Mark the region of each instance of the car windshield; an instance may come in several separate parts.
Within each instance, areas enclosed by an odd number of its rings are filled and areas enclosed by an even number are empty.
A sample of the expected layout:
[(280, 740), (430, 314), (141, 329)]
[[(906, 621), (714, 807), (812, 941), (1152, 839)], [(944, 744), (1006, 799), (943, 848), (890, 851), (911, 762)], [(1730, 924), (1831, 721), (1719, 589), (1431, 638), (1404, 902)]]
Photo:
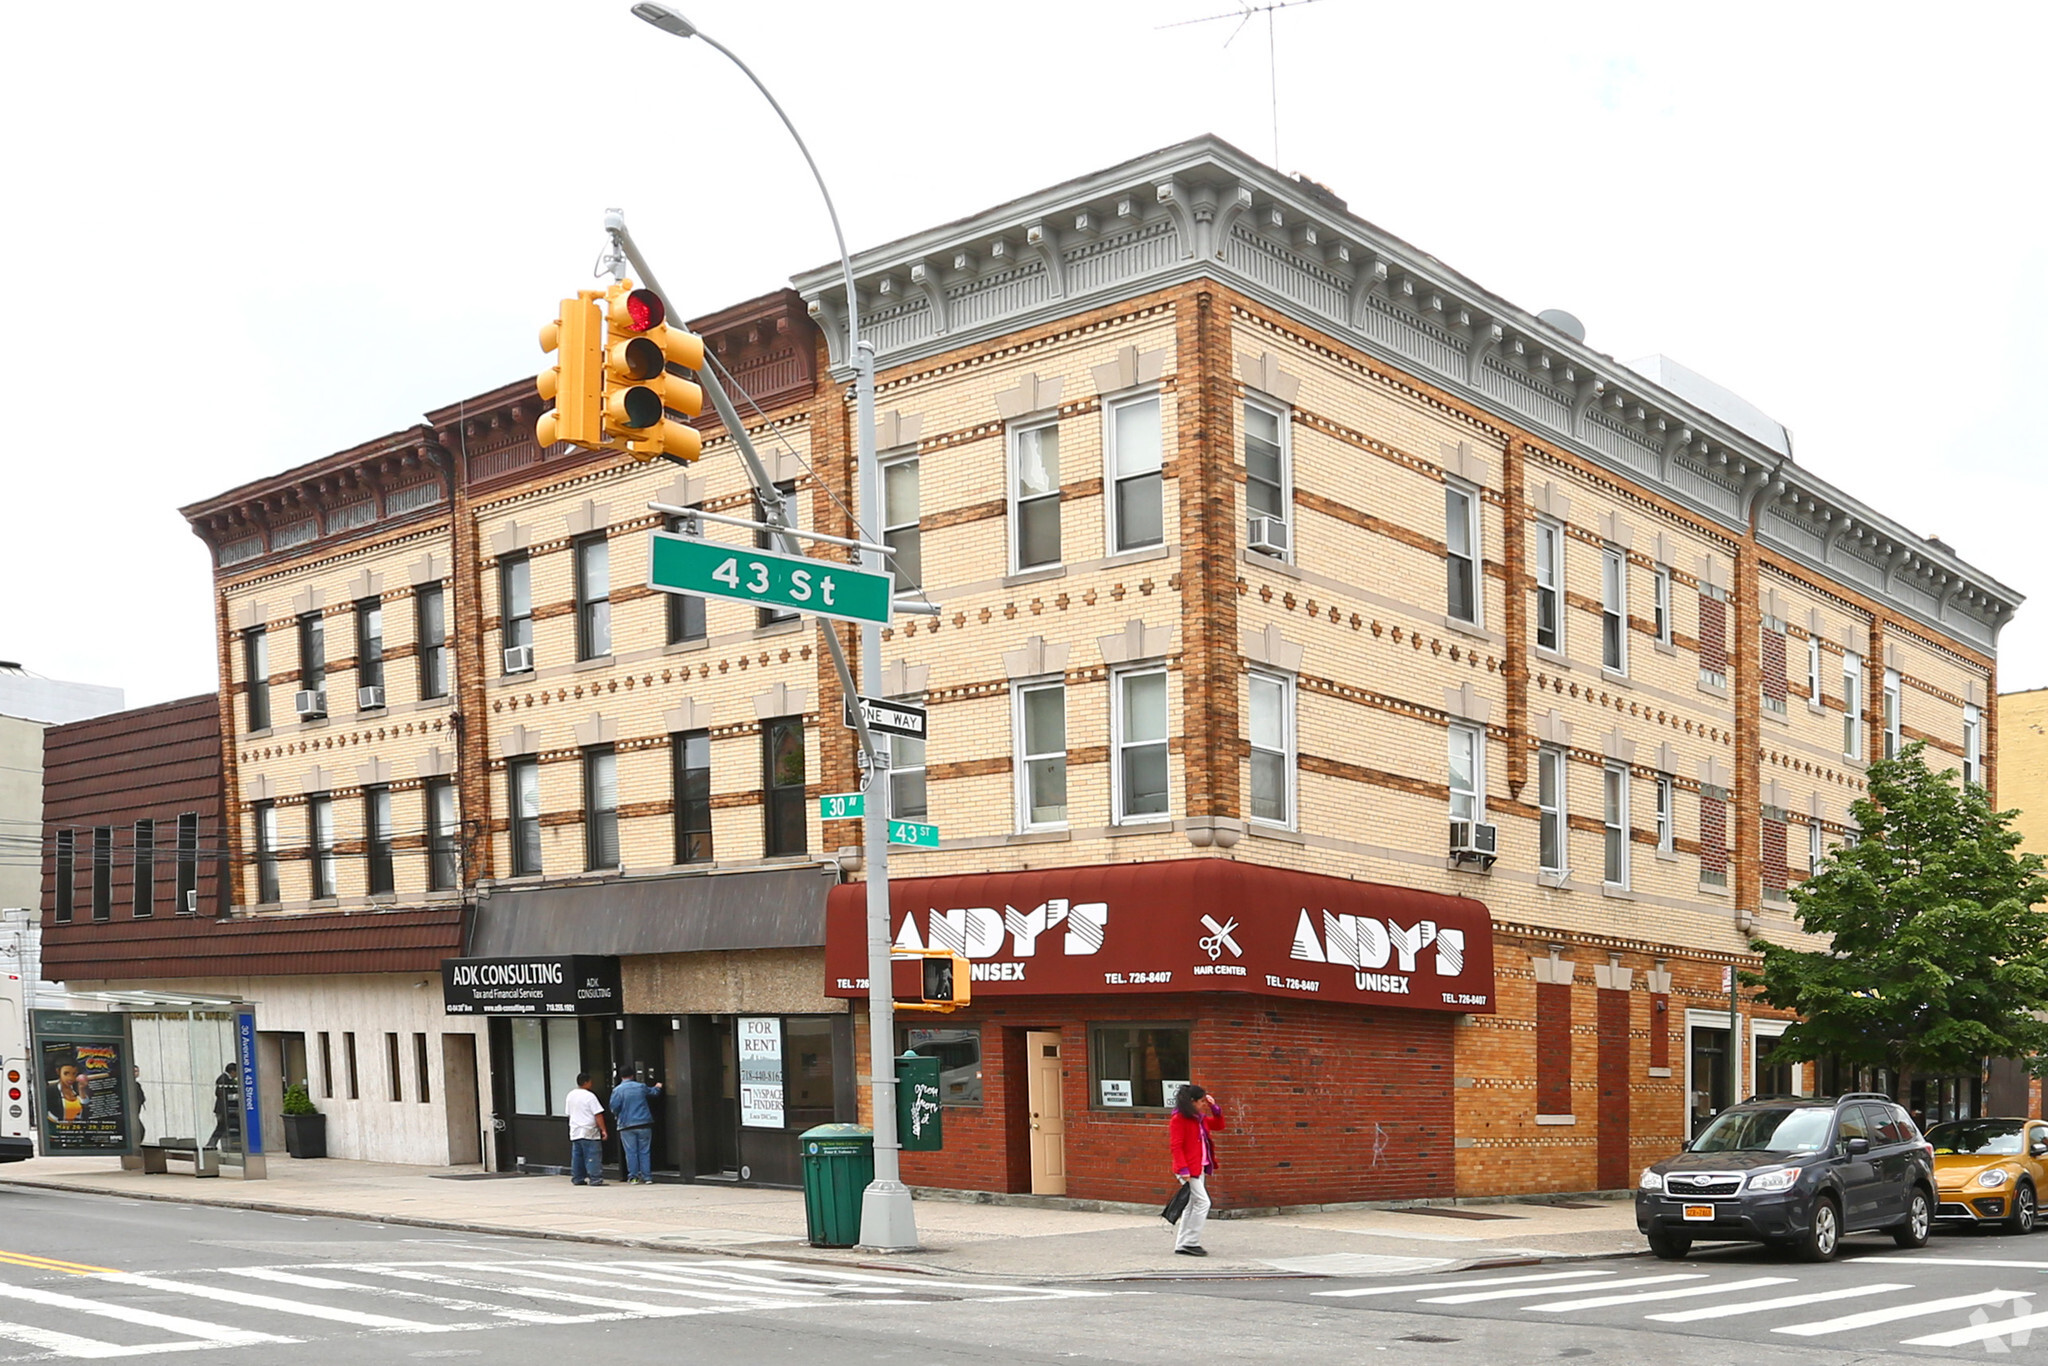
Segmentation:
[(1925, 1135), (1933, 1145), (1937, 1155), (2018, 1155), (2022, 1152), (2023, 1126), (2020, 1122), (1991, 1120), (1950, 1122), (1936, 1125)]
[(1696, 1138), (1688, 1151), (1699, 1153), (1747, 1151), (1782, 1152), (1816, 1152), (1828, 1143), (1833, 1117), (1833, 1110), (1816, 1107), (1773, 1109), (1733, 1110), (1722, 1113)]

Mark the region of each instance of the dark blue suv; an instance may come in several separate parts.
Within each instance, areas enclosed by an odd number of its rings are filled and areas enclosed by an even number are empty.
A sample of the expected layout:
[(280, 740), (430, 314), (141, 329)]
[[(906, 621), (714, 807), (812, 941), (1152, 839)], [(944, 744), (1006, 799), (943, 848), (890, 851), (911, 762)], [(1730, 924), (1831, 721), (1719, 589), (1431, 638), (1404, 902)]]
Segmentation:
[(1855, 1093), (1836, 1098), (1794, 1097), (1755, 1099), (1723, 1110), (1680, 1155), (1656, 1163), (1642, 1172), (1636, 1196), (1637, 1223), (1655, 1255), (1668, 1261), (1684, 1258), (1695, 1241), (1748, 1241), (1790, 1247), (1807, 1261), (1833, 1258), (1844, 1233), (1889, 1232), (1900, 1247), (1921, 1247), (1927, 1243), (1935, 1209), (1932, 1151), (1905, 1110), (1881, 1094)]

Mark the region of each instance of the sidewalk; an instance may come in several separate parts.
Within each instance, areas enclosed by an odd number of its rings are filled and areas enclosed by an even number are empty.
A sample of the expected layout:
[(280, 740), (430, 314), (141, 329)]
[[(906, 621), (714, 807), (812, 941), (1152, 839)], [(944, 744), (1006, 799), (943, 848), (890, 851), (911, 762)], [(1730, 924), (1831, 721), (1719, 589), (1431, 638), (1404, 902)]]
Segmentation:
[(300, 1161), (277, 1157), (266, 1181), (122, 1171), (110, 1158), (41, 1158), (0, 1168), (0, 1182), (146, 1199), (364, 1219), (478, 1233), (555, 1237), (670, 1250), (875, 1264), (947, 1275), (1039, 1280), (1369, 1274), (1449, 1270), (1488, 1263), (1633, 1254), (1644, 1251), (1629, 1201), (1586, 1197), (1553, 1204), (1510, 1202), (1393, 1210), (1361, 1209), (1212, 1220), (1203, 1240), (1212, 1254), (1204, 1261), (1172, 1256), (1170, 1229), (1151, 1211), (1088, 1211), (988, 1203), (936, 1193), (917, 1199), (918, 1252), (892, 1255), (814, 1248), (806, 1242), (802, 1193), (707, 1183), (576, 1188), (562, 1177), (487, 1174), (475, 1168), (439, 1169), (338, 1160)]

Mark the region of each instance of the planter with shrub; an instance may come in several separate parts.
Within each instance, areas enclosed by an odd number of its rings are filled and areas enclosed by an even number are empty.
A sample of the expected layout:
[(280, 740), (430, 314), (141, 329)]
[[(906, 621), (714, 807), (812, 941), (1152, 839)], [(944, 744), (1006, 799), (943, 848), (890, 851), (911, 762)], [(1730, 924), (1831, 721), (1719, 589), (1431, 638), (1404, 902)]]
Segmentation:
[(323, 1158), (327, 1156), (325, 1133), (325, 1116), (317, 1111), (305, 1083), (301, 1081), (288, 1087), (283, 1096), (282, 1111), (287, 1151), (292, 1158)]

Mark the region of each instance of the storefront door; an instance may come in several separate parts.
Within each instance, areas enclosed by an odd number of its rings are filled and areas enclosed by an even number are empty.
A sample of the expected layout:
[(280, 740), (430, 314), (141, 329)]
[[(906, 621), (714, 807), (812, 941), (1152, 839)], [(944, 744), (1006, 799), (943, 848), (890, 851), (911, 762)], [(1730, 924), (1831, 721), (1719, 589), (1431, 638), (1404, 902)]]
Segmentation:
[(1027, 1083), (1030, 1135), (1031, 1193), (1041, 1195), (1061, 1195), (1066, 1189), (1064, 1122), (1060, 1033), (1052, 1031), (1031, 1031), (1026, 1033)]
[(1689, 1132), (1696, 1136), (1714, 1116), (1731, 1103), (1733, 1098), (1733, 1079), (1729, 1056), (1729, 1028), (1689, 1023), (1688, 1090)]

